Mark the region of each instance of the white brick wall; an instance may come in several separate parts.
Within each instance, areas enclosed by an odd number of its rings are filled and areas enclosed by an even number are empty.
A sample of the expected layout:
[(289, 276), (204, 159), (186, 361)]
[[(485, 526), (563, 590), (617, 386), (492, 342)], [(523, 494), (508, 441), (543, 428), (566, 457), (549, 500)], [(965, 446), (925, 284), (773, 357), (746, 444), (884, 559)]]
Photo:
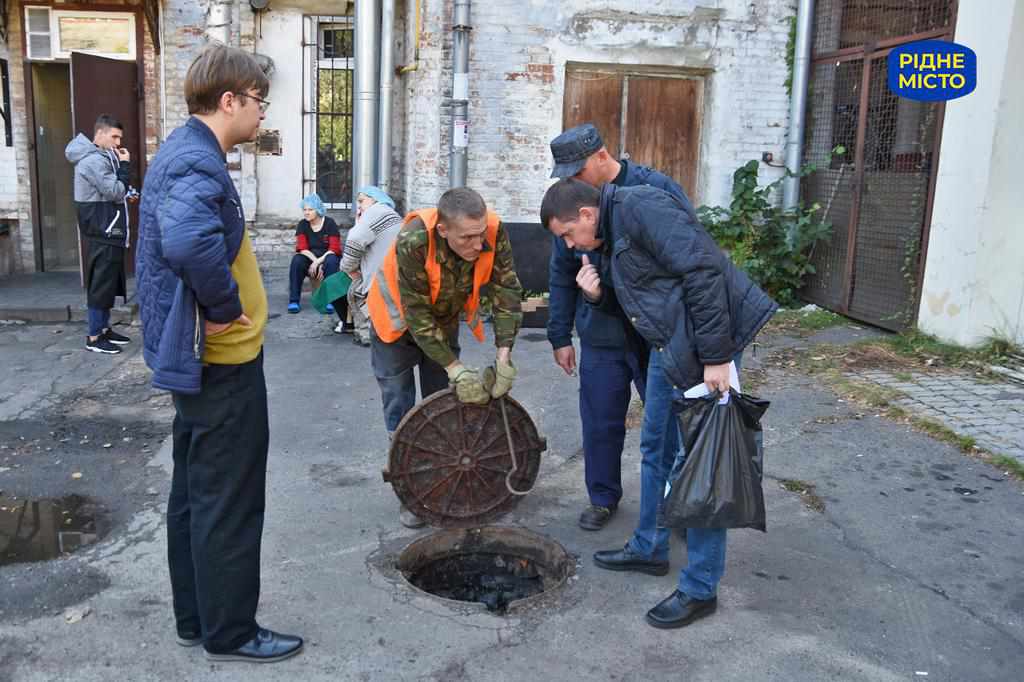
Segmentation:
[[(795, 0), (766, 0), (756, 3), (728, 0), (712, 3), (683, 0), (656, 0), (644, 4), (641, 14), (636, 2), (621, 0), (603, 3), (599, 10), (588, 0), (570, 0), (560, 3), (532, 0), (515, 4), (473, 2), (471, 14), (470, 135), (468, 185), (481, 191), (490, 204), (508, 221), (535, 221), (540, 200), (549, 182), (551, 162), (548, 141), (560, 132), (566, 62), (650, 65), (712, 70), (706, 79), (698, 194), (702, 203), (727, 203), (734, 169), (768, 150), (781, 159), (788, 117), (785, 54), (789, 17), (795, 13)], [(451, 0), (425, 0), (421, 69), (407, 79), (404, 90), (408, 109), (404, 182), (411, 206), (432, 204), (447, 187), (450, 118), (444, 98), (450, 95)], [(779, 177), (779, 171), (761, 166), (766, 181)], [(413, 8), (410, 2), (406, 22), (411, 25)]]

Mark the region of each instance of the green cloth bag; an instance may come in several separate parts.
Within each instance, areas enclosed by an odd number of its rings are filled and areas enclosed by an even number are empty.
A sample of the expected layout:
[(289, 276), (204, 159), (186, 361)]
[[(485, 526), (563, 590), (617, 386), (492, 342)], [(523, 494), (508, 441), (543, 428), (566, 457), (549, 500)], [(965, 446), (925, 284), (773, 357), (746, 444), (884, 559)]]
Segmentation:
[(343, 272), (338, 272), (326, 278), (316, 290), (311, 297), (311, 302), (316, 309), (322, 314), (328, 314), (327, 305), (336, 299), (345, 297), (347, 294), (352, 281), (349, 275)]

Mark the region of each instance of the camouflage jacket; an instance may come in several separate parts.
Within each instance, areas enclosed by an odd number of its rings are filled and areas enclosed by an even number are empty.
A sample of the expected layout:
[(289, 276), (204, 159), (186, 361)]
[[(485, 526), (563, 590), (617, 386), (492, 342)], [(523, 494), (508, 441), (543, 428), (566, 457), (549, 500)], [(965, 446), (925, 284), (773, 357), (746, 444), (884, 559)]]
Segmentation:
[[(416, 343), (430, 359), (445, 368), (457, 359), (449, 344), (457, 332), (464, 305), (472, 292), (474, 263), (463, 260), (449, 248), (446, 240), (437, 235), (435, 256), (441, 267), (441, 286), (437, 301), (431, 304), (429, 285), (424, 267), (428, 250), (427, 232), (423, 221), (417, 218), (403, 227), (396, 240), (399, 290), (405, 321)], [(486, 309), (486, 302), (491, 301), (496, 347), (512, 347), (522, 320), (521, 303), (522, 289), (515, 270), (510, 242), (504, 228), (499, 225), (495, 248), (496, 252), (490, 283), (481, 289), (481, 308)], [(485, 241), (484, 250), (491, 249)]]

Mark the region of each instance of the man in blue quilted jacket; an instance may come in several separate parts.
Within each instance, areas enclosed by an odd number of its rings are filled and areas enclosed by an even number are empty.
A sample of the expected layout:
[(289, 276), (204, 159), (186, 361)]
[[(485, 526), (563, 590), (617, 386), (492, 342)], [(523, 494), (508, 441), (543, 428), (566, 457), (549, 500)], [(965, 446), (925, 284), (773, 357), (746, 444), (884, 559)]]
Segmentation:
[[(568, 247), (603, 256), (597, 268), (585, 253), (577, 281), (588, 304), (604, 309), (621, 308), (631, 325), (650, 346), (645, 399), (645, 414), (641, 432), (641, 509), (633, 535), (623, 548), (596, 552), (593, 561), (602, 569), (664, 575), (669, 571), (669, 529), (657, 525), (658, 511), (676, 455), (661, 448), (665, 432), (676, 428), (672, 405), (685, 389), (703, 382), (711, 391), (729, 391), (730, 362), (739, 363), (742, 352), (777, 309), (777, 304), (730, 261), (696, 219), (690, 207), (671, 194), (650, 186), (618, 187), (609, 183), (600, 190), (578, 180), (564, 179), (547, 189), (541, 208), (541, 223)], [(687, 565), (679, 574), (677, 589), (645, 614), (648, 623), (657, 628), (680, 628), (717, 610), (717, 588), (725, 570), (726, 528), (687, 528)]]
[(260, 588), (260, 550), (263, 526), (269, 432), (262, 348), (268, 301), (247, 231), (241, 201), (227, 170), (226, 153), (237, 145), (254, 139), (267, 106), (268, 79), (256, 60), (246, 51), (217, 45), (202, 53), (187, 70), (184, 91), (191, 117), (162, 144), (147, 173), (141, 207), (136, 276), (145, 360), (153, 372), (153, 386), (171, 391), (176, 412), (173, 427), (173, 479), (167, 509), (168, 555), (178, 642), (182, 646), (204, 645), (207, 659), (219, 661), (275, 662), (300, 652), (303, 639), (261, 628), (255, 620)]

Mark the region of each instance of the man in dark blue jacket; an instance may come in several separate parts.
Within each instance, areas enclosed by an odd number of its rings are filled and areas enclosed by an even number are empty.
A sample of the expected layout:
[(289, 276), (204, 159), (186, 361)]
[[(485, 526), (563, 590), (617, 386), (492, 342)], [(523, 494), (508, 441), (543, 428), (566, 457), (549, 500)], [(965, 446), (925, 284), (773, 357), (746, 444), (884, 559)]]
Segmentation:
[[(615, 513), (622, 494), (621, 477), (621, 457), (625, 435), (625, 421), (631, 397), (630, 383), (634, 383), (640, 396), (644, 397), (647, 354), (645, 342), (626, 321), (620, 308), (610, 304), (606, 310), (587, 305), (580, 294), (577, 279), (581, 269), (581, 253), (558, 239), (553, 238), (549, 270), (550, 303), (548, 333), (556, 364), (570, 375), (576, 370), (576, 358), (571, 336), (574, 323), (580, 339), (580, 405), (586, 483), (590, 504), (581, 514), (578, 525), (585, 530), (600, 530)], [(556, 164), (551, 177), (573, 177), (596, 187), (609, 183), (618, 186), (648, 185), (662, 189), (676, 197), (688, 208), (690, 203), (681, 187), (669, 177), (648, 167), (624, 160), (616, 160), (607, 150), (596, 127), (588, 123), (567, 130), (551, 141), (550, 146)], [(665, 434), (662, 446), (672, 458), (679, 448), (678, 431), (674, 427)], [(600, 253), (589, 254), (592, 265), (598, 268), (601, 263)]]
[(164, 141), (147, 172), (141, 210), (136, 276), (146, 364), (153, 370), (153, 386), (171, 391), (176, 413), (173, 426), (173, 475), (167, 510), (168, 556), (178, 643), (184, 646), (204, 645), (208, 660), (274, 662), (300, 652), (303, 639), (261, 628), (255, 620), (260, 590), (260, 552), (264, 515), (269, 428), (262, 348), (268, 301), (247, 231), (241, 203), (226, 166), (226, 151), (254, 138), (265, 112), (269, 81), (251, 53), (218, 45), (203, 52), (189, 68), (183, 87), (191, 118)]
[[(617, 187), (609, 184), (600, 190), (578, 180), (566, 179), (549, 188), (541, 206), (541, 220), (548, 229), (569, 247), (602, 255), (600, 268), (590, 263), (587, 255), (577, 280), (583, 295), (593, 307), (620, 306), (632, 325), (650, 345), (641, 446), (642, 456), (640, 517), (632, 538), (622, 549), (594, 553), (594, 561), (600, 568), (663, 575), (668, 571), (669, 530), (657, 525), (657, 513), (674, 460), (661, 448), (648, 445), (675, 427), (672, 404), (682, 391), (703, 381), (711, 391), (728, 391), (730, 367), (777, 309), (777, 305), (726, 257), (688, 209), (676, 197), (653, 187)], [(726, 529), (687, 528), (688, 566), (681, 571), (677, 590), (647, 613), (647, 622), (658, 628), (681, 627), (717, 609), (717, 587), (725, 568)]]

